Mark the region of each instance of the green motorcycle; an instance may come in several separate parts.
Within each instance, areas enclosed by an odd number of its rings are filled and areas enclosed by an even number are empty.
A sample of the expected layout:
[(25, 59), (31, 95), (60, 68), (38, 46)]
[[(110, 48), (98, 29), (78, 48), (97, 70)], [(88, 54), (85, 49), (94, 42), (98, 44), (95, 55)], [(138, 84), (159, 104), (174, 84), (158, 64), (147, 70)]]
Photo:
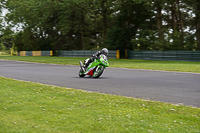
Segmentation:
[[(93, 76), (95, 78), (99, 78), (102, 74), (105, 68), (109, 66), (109, 64), (106, 56), (102, 54), (98, 59), (93, 59), (95, 60), (91, 63), (89, 65), (87, 68), (84, 68), (82, 61), (78, 62), (80, 63), (81, 70), (80, 68), (79, 75), (81, 77), (83, 77), (87, 75)], [(89, 59), (89, 58), (84, 61), (84, 66), (85, 64)]]

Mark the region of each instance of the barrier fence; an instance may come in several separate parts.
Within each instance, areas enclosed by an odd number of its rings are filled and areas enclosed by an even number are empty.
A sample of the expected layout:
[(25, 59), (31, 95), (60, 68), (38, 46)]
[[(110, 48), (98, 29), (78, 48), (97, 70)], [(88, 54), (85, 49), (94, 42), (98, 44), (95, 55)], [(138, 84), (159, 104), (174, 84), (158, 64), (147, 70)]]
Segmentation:
[[(57, 50), (55, 55), (62, 57), (90, 57), (98, 51), (99, 50), (83, 50), (69, 51)], [(53, 56), (53, 51), (19, 51), (17, 55), (20, 56)], [(108, 58), (119, 58), (119, 51), (111, 50), (109, 50)]]
[[(139, 51), (125, 50), (125, 58), (131, 59), (150, 60), (158, 60), (175, 61), (200, 61), (200, 51)], [(59, 50), (54, 53), (54, 55), (52, 50), (50, 51), (19, 51), (17, 55), (20, 56), (51, 56), (56, 55), (62, 57), (89, 57), (93, 55), (93, 54), (97, 52), (97, 50), (83, 50), (67, 51)], [(120, 51), (118, 50), (109, 50), (108, 58), (115, 58), (119, 59), (120, 57)]]
[(133, 59), (150, 60), (158, 60), (175, 61), (200, 61), (200, 51), (134, 51), (128, 50), (128, 57), (129, 59)]
[[(89, 51), (91, 50), (87, 50), (73, 51), (59, 51), (61, 50), (57, 51), (57, 56), (66, 57), (90, 57), (98, 51), (99, 50), (93, 50)], [(116, 58), (117, 51), (113, 50), (109, 50), (108, 58)]]
[(19, 56), (53, 56), (53, 51), (20, 51), (16, 54)]

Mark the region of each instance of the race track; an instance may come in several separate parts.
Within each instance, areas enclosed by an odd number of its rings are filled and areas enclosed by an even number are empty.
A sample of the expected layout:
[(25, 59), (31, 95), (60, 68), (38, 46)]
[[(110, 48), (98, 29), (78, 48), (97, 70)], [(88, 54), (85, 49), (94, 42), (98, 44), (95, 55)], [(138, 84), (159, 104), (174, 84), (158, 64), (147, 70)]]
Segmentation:
[(80, 78), (78, 75), (79, 67), (77, 66), (55, 65), (50, 64), (28, 63), (24, 62), (10, 61), (0, 60), (0, 76), (22, 80), (29, 81), (37, 82), (45, 84), (54, 85), (63, 87), (79, 89), (109, 94), (118, 95), (137, 98), (142, 98), (147, 100), (151, 100), (160, 101), (178, 104), (190, 105), (200, 107), (200, 74), (189, 73), (169, 72), (156, 71), (140, 70), (124, 69), (114, 68), (107, 68), (99, 79), (96, 79), (89, 77)]

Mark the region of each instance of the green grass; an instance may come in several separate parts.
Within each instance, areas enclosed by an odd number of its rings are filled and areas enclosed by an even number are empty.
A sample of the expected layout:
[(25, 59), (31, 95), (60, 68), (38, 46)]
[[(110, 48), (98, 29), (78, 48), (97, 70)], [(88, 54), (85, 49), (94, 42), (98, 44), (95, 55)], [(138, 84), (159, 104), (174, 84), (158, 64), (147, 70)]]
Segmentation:
[(10, 56), (9, 50), (4, 50), (6, 51), (0, 51), (0, 56)]
[[(154, 132), (158, 133), (163, 132), (186, 132), (195, 133), (200, 132), (200, 108), (189, 107), (189, 106), (174, 105), (166, 103), (150, 101), (146, 101), (141, 99), (137, 99), (110, 95), (71, 89), (43, 85), (35, 83), (18, 81), (1, 77), (0, 78), (0, 132), (39, 132), (43, 133), (66, 132), (139, 132), (143, 133)], [(109, 59), (110, 67), (157, 70), (168, 71), (189, 72), (200, 73), (200, 62), (162, 61), (131, 60), (119, 59)], [(44, 63), (70, 65), (79, 65), (78, 62), (86, 58), (52, 57), (34, 57), (30, 56), (26, 57), (14, 56), (6, 56), (0, 56), (0, 59), (9, 60), (13, 60)]]
[[(108, 67), (126, 68), (135, 69), (142, 69), (155, 70), (168, 71), (187, 72), (200, 73), (200, 62), (196, 62), (178, 61), (159, 61), (141, 60), (137, 60), (119, 59), (109, 59), (110, 66)], [(82, 61), (86, 58), (80, 57), (38, 57), (28, 56), (24, 57), (20, 56), (0, 56), (0, 59), (11, 60), (25, 61), (32, 62), (47, 63), (54, 64), (73, 65), (79, 65), (79, 61), (82, 60)]]
[(141, 99), (137, 99), (98, 93), (81, 91), (82, 90), (68, 89), (59, 87), (43, 85), (41, 84), (29, 82), (19, 81), (2, 77), (0, 77), (0, 132), (4, 133), (8, 132), (19, 133), (54, 133), (61, 132), (59, 133), (74, 132), (88, 132), (92, 133), (97, 132), (107, 132), (111, 133), (115, 132), (152, 133), (150, 132), (159, 133), (166, 133), (170, 132), (177, 133), (196, 133), (200, 132), (200, 108), (190, 107), (191, 106), (174, 105), (166, 103), (150, 101), (146, 101)]

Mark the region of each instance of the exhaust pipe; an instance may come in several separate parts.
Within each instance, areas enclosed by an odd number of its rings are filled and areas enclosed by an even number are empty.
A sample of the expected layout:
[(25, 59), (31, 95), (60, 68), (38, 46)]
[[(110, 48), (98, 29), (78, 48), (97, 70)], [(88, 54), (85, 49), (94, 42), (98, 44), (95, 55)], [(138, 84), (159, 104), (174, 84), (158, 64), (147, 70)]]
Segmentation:
[(83, 65), (82, 61), (79, 61), (80, 66), (83, 71), (85, 71)]

